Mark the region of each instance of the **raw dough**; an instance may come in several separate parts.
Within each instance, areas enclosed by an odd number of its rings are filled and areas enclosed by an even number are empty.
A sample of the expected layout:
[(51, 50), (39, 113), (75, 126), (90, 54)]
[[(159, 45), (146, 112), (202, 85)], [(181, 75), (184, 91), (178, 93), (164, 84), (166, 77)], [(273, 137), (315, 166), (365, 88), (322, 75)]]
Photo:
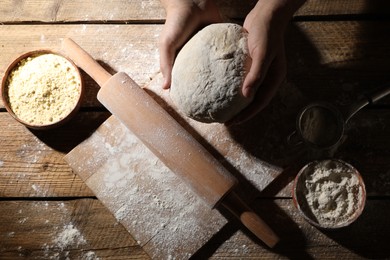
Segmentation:
[(247, 34), (244, 29), (240, 25), (229, 23), (211, 24), (200, 31), (186, 43), (179, 53), (174, 64), (172, 74), (172, 81), (170, 93), (172, 100), (183, 114), (198, 121), (209, 123), (214, 122), (225, 122), (232, 118), (250, 103), (251, 99), (243, 97), (241, 90), (242, 85), (246, 74), (249, 69), (250, 61), (247, 45)]

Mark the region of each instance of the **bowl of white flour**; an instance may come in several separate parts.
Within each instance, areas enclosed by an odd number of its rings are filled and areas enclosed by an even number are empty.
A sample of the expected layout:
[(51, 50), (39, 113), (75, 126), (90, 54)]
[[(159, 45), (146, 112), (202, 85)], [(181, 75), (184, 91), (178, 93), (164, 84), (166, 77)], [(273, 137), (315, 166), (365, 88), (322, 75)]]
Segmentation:
[(351, 165), (341, 160), (332, 159), (330, 160), (314, 161), (303, 167), (298, 173), (294, 181), (293, 190), (293, 201), (302, 216), (311, 224), (319, 228), (332, 229), (348, 226), (360, 216), (364, 208), (366, 199), (366, 192), (363, 180), (359, 172)]
[(61, 125), (72, 117), (77, 111), (80, 105), (83, 92), (83, 86), (80, 73), (76, 65), (70, 60), (60, 54), (47, 50), (38, 50), (23, 54), (13, 61), (8, 67), (3, 78), (1, 92), (4, 105), (7, 110), (16, 120), (30, 128), (37, 129), (49, 129)]

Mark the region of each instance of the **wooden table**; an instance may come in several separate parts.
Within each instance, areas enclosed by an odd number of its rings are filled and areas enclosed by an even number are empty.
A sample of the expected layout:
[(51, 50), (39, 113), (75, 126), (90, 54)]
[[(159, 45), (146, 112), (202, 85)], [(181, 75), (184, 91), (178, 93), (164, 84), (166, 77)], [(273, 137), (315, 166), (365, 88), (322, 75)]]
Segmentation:
[[(195, 255), (201, 258), (236, 258), (297, 258), (342, 258), (390, 258), (390, 226), (388, 222), (390, 214), (390, 98), (386, 98), (358, 113), (348, 125), (343, 143), (332, 153), (319, 153), (302, 148), (299, 152), (294, 148), (283, 145), (287, 134), (294, 128), (295, 116), (302, 106), (313, 100), (330, 100), (340, 106), (350, 104), (361, 94), (390, 81), (390, 10), (387, 1), (311, 0), (295, 16), (286, 34), (286, 46), (288, 57), (288, 81), (268, 108), (253, 120), (262, 120), (264, 127), (254, 128), (251, 122), (233, 129), (232, 133), (243, 146), (261, 159), (285, 170), (257, 196), (256, 203), (271, 226), (274, 219), (282, 219), (284, 224), (275, 228), (284, 241), (283, 246), (271, 250), (251, 239), (238, 249), (234, 241), (237, 223), (227, 225)], [(97, 85), (84, 74), (88, 91), (80, 112), (74, 120), (62, 127), (44, 132), (29, 130), (12, 119), (0, 103), (0, 259), (148, 259), (147, 255), (131, 236), (63, 160), (63, 156), (87, 137), (110, 115), (96, 100)], [(158, 0), (116, 1), (5, 1), (0, 4), (0, 73), (19, 54), (33, 49), (60, 48), (60, 38), (71, 37), (112, 71), (125, 71), (142, 86), (147, 85), (159, 72), (158, 38), (166, 15)], [(299, 216), (291, 201), (291, 181), (297, 170), (304, 162), (330, 155), (348, 161), (358, 168), (365, 180), (368, 197), (363, 215), (351, 226), (337, 231), (320, 230), (311, 226)], [(228, 18), (240, 23), (256, 1), (219, 0), (221, 10)], [(254, 148), (251, 142), (261, 144)]]

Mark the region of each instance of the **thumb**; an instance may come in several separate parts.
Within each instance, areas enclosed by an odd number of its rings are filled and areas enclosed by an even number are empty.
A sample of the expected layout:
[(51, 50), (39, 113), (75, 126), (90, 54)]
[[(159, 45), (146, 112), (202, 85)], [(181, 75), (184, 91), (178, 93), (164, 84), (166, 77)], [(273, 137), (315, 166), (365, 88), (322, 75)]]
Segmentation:
[(262, 51), (258, 48), (254, 48), (250, 54), (252, 61), (249, 71), (245, 78), (242, 89), (242, 93), (244, 97), (249, 98), (253, 97), (256, 91), (263, 81), (268, 69), (270, 65), (266, 60), (266, 55), (264, 51)]

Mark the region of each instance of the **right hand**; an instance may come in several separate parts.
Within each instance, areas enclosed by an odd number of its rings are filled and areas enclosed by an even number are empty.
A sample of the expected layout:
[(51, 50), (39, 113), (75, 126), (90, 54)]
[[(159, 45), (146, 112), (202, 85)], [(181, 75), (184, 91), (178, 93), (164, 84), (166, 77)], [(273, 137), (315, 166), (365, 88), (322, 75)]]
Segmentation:
[(161, 34), (159, 43), (160, 61), (160, 68), (164, 78), (163, 87), (164, 89), (168, 89), (171, 84), (171, 74), (175, 58), (178, 51), (189, 39), (196, 31), (202, 27), (212, 23), (221, 22), (222, 19), (217, 7), (212, 0), (161, 0), (162, 3), (166, 11), (166, 21)]

